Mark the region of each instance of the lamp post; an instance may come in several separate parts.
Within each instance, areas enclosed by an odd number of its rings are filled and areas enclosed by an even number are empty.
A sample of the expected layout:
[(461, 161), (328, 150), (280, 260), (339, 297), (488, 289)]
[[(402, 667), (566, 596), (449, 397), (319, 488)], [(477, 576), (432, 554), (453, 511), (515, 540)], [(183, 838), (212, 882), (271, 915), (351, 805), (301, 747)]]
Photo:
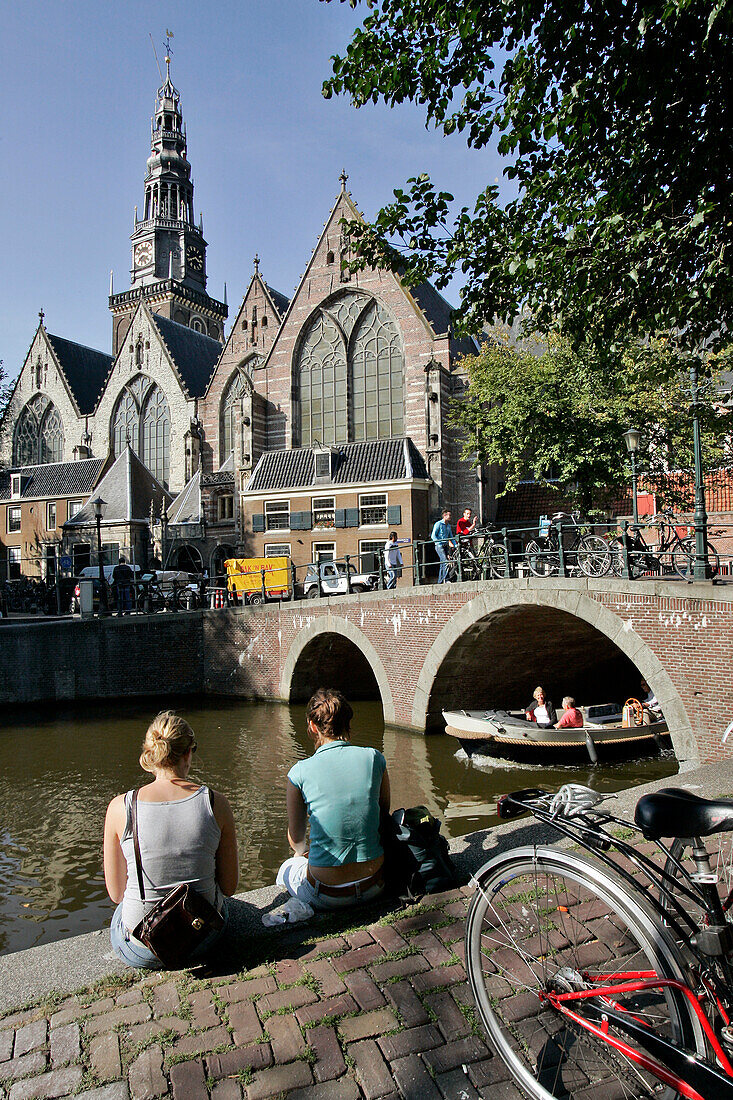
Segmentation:
[(167, 508), (167, 501), (164, 496), (161, 506), (161, 561), (162, 569), (166, 570), (166, 545), (167, 531), (169, 519)]
[(99, 572), (99, 597), (98, 616), (101, 617), (109, 615), (109, 610), (103, 564), (101, 536), (101, 523), (103, 512), (106, 503), (100, 496), (94, 500), (93, 505), (97, 531), (98, 566)]
[(712, 575), (707, 546), (707, 518), (703, 477), (699, 411), (698, 366), (697, 360), (693, 356), (690, 367), (691, 406), (693, 425), (693, 439), (695, 478), (694, 499), (695, 554), (693, 566), (693, 580), (703, 580), (710, 579)]
[(630, 428), (623, 434), (628, 453), (630, 454), (632, 474), (632, 498), (633, 520), (634, 525), (638, 525), (637, 481), (636, 462), (636, 453), (640, 444), (641, 432), (636, 428)]

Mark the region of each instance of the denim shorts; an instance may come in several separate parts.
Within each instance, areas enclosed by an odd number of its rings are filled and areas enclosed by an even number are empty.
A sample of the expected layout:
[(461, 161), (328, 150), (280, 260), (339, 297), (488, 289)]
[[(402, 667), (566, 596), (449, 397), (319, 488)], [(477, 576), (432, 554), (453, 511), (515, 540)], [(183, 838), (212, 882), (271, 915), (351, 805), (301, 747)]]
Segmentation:
[(307, 878), (308, 860), (307, 856), (293, 856), (282, 864), (277, 874), (276, 884), (285, 887), (291, 895), (310, 905), (315, 909), (328, 910), (348, 908), (365, 901), (370, 901), (379, 897), (384, 889), (384, 883), (375, 883), (358, 896), (350, 893), (342, 898), (321, 894), (318, 885), (314, 886)]
[[(110, 927), (110, 938), (112, 947), (116, 955), (128, 966), (147, 969), (163, 969), (163, 964), (149, 948), (136, 939), (124, 925), (122, 919), (122, 903), (120, 903), (114, 912)], [(216, 945), (226, 929), (228, 921), (227, 899), (225, 898), (222, 905), (221, 914), (224, 920), (223, 928), (212, 931), (209, 935), (190, 956), (190, 963), (194, 964), (203, 960)]]

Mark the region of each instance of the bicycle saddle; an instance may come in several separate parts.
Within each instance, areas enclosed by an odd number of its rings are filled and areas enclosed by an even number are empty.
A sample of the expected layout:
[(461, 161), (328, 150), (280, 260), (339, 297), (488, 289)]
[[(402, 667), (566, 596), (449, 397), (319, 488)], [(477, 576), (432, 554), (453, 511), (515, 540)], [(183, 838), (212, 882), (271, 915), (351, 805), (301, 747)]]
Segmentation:
[(733, 831), (733, 800), (709, 800), (677, 788), (667, 788), (642, 797), (637, 804), (634, 819), (646, 839), (655, 840), (661, 838), (705, 836), (724, 831)]

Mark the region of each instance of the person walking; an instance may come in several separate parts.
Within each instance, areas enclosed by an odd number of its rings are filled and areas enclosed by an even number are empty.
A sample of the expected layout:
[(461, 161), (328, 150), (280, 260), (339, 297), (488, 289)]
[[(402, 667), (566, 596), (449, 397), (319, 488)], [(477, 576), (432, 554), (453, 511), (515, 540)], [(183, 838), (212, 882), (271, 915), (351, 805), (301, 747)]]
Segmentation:
[(392, 589), (396, 587), (398, 578), (402, 576), (403, 560), (400, 547), (409, 544), (411, 540), (407, 538), (399, 540), (396, 532), (392, 531), (384, 545), (384, 560), (387, 573), (385, 588)]
[(446, 509), (442, 513), (441, 519), (436, 521), (431, 532), (431, 536), (440, 565), (437, 583), (444, 583), (448, 573), (448, 562), (446, 552), (446, 545), (456, 548), (457, 544), (451, 526), (451, 511)]

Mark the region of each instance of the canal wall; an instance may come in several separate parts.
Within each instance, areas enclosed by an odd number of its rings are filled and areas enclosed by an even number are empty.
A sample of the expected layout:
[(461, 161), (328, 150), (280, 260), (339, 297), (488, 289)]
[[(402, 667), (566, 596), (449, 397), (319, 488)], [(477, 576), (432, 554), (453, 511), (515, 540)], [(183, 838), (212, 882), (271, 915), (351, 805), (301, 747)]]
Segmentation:
[(133, 616), (83, 620), (4, 622), (0, 630), (0, 703), (15, 704), (134, 696), (199, 693), (203, 690), (204, 668), (202, 616), (200, 612), (165, 615)]

